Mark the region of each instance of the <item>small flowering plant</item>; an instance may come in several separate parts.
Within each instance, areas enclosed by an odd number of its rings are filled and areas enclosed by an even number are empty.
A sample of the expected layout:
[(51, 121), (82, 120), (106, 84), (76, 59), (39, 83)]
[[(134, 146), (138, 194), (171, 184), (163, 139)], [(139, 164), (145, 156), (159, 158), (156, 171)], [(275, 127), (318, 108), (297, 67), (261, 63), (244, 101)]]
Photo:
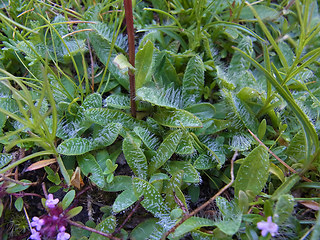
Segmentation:
[(71, 189), (65, 196), (61, 203), (60, 203), (58, 198), (54, 198), (53, 194), (49, 194), (43, 202), (48, 214), (44, 215), (40, 217), (33, 217), (31, 224), (31, 236), (28, 238), (31, 240), (49, 240), (53, 239), (60, 240), (66, 240), (70, 238), (70, 234), (66, 232), (66, 228), (68, 224), (68, 220), (76, 215), (81, 212), (82, 208), (81, 206), (76, 208), (68, 209), (75, 196), (75, 191)]
[(257, 223), (257, 227), (260, 231), (261, 229), (261, 235), (264, 237), (268, 235), (269, 232), (273, 238), (278, 232), (278, 225), (276, 223), (272, 222), (272, 217), (270, 216), (268, 216), (267, 221), (262, 221)]

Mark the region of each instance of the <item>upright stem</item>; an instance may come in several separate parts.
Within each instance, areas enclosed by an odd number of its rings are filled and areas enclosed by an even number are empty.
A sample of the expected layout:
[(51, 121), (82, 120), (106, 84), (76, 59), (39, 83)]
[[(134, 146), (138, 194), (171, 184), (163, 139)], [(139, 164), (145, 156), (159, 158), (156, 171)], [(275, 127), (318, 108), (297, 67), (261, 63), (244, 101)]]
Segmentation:
[[(129, 60), (130, 64), (134, 67), (135, 65), (135, 47), (134, 34), (133, 19), (132, 4), (132, 0), (124, 0), (125, 14), (127, 33), (128, 37), (129, 51)], [(135, 92), (135, 78), (134, 74), (130, 71), (129, 71), (130, 91), (131, 116), (136, 117), (136, 111)]]

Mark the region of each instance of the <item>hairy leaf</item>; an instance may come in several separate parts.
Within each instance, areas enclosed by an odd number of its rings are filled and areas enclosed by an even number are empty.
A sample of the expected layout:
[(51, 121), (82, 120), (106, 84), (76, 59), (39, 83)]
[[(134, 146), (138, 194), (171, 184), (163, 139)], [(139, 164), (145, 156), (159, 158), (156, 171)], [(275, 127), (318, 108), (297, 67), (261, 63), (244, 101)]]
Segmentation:
[(170, 109), (160, 108), (156, 113), (153, 118), (160, 124), (164, 126), (175, 128), (180, 128), (184, 127), (189, 128), (200, 128), (202, 127), (202, 123), (197, 117), (190, 113), (184, 110), (179, 109), (179, 110)]
[(135, 203), (138, 199), (134, 193), (133, 189), (128, 189), (119, 194), (115, 200), (113, 205), (112, 206), (112, 210), (117, 213), (118, 212), (120, 212), (126, 209)]
[(185, 107), (199, 102), (201, 100), (202, 90), (204, 86), (204, 65), (201, 58), (197, 55), (189, 60), (184, 76), (183, 81), (183, 86), (182, 90), (183, 102)]
[(224, 198), (222, 197), (217, 197), (216, 202), (217, 206), (218, 206), (223, 218), (222, 221), (220, 221), (216, 222), (216, 226), (222, 231), (228, 235), (232, 235), (234, 234), (239, 230), (241, 222), (242, 217), (242, 213), (241, 212), (235, 204), (234, 202), (230, 202)]
[(175, 151), (179, 143), (182, 136), (182, 131), (180, 130), (176, 130), (167, 136), (158, 148), (157, 153), (150, 161), (149, 168), (149, 173), (151, 174), (153, 173), (162, 166), (164, 165), (167, 160), (169, 160)]
[[(95, 229), (101, 231), (105, 233), (111, 233), (115, 230), (116, 224), (116, 217), (114, 216), (109, 216), (100, 222)], [(92, 233), (90, 236), (89, 240), (104, 240), (107, 238), (103, 236), (96, 233)]]
[(127, 162), (130, 167), (135, 174), (137, 176), (141, 178), (146, 179), (148, 174), (148, 165), (147, 160), (143, 152), (140, 147), (134, 140), (132, 136), (128, 135), (123, 141), (123, 152)]
[(58, 146), (57, 150), (60, 154), (67, 155), (81, 155), (90, 151), (93, 150), (93, 146), (91, 141), (87, 139), (81, 138), (71, 138), (63, 142)]
[(142, 179), (137, 178), (133, 178), (133, 183), (134, 191), (137, 197), (139, 197), (144, 196), (144, 200), (140, 204), (148, 211), (156, 215), (163, 213), (167, 213), (168, 211), (166, 204), (160, 194), (153, 185), (149, 183)]

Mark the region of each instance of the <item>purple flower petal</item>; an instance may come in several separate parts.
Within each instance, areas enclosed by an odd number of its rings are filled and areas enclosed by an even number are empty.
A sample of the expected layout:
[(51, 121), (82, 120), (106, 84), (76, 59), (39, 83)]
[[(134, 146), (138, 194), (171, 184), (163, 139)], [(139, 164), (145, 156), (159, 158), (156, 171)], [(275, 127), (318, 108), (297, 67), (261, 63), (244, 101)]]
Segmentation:
[(32, 228), (31, 231), (32, 235), (28, 238), (30, 239), (35, 240), (41, 240), (41, 236), (39, 232)]
[(272, 218), (270, 215), (267, 219), (267, 222), (263, 221), (257, 223), (257, 228), (261, 230), (261, 234), (264, 238), (269, 233), (272, 235), (270, 236), (274, 236), (276, 235), (278, 230), (278, 226), (277, 224), (272, 222)]
[(41, 227), (43, 226), (45, 222), (44, 220), (37, 217), (33, 217), (32, 219), (31, 226), (36, 228), (37, 231), (40, 231)]
[(59, 200), (58, 198), (54, 199), (53, 198), (53, 194), (49, 194), (47, 199), (46, 202), (46, 206), (49, 208), (53, 208), (57, 205), (55, 204), (58, 204)]
[(56, 240), (68, 240), (70, 238), (70, 234), (65, 232), (59, 232), (57, 236)]

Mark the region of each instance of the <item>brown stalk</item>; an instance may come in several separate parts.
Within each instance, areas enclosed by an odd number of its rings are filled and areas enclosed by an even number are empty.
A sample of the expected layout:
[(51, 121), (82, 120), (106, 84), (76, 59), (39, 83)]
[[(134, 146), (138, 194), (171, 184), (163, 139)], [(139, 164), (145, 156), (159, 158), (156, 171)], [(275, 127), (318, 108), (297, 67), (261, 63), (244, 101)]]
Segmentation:
[(231, 168), (230, 172), (231, 178), (230, 182), (222, 188), (212, 197), (206, 202), (199, 207), (197, 208), (189, 214), (185, 214), (183, 218), (173, 227), (168, 231), (165, 234), (162, 238), (162, 240), (165, 240), (168, 236), (168, 235), (172, 233), (183, 223), (188, 219), (198, 213), (210, 204), (219, 196), (233, 184), (234, 180), (234, 175), (233, 170), (234, 166), (234, 162), (238, 154), (238, 153), (236, 150), (231, 160)]
[[(135, 47), (134, 32), (133, 19), (132, 4), (132, 0), (124, 0), (125, 14), (126, 25), (128, 38), (129, 52), (129, 61), (132, 66), (135, 67)], [(129, 70), (130, 91), (130, 95), (131, 115), (136, 118), (136, 112), (135, 91), (135, 77), (134, 73)]]
[(90, 54), (91, 70), (91, 82), (92, 80), (91, 87), (92, 93), (94, 93), (94, 65), (92, 52), (90, 44), (89, 39), (87, 39), (89, 54)]
[(121, 230), (130, 219), (140, 206), (140, 204), (143, 199), (143, 197), (141, 197), (137, 202), (135, 206), (130, 213), (119, 227), (114, 231), (113, 235), (115, 234), (120, 233)]
[[(290, 171), (293, 173), (297, 173), (298, 172), (287, 164), (275, 154), (256, 136), (252, 131), (248, 129), (249, 133), (254, 137), (256, 141), (258, 141), (260, 145), (261, 145), (266, 149), (267, 149), (270, 154), (274, 157), (284, 166)], [(309, 182), (313, 182), (313, 181), (303, 176), (300, 176), (304, 181)]]

